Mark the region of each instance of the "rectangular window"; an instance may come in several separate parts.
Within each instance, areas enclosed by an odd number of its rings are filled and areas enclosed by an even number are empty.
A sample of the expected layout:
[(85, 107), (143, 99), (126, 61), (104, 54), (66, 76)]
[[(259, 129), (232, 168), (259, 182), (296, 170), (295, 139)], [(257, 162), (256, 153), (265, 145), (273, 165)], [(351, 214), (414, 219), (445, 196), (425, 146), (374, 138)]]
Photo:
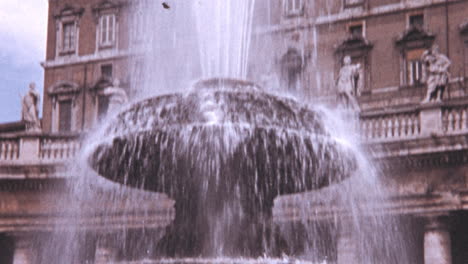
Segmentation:
[(413, 15), (409, 16), (409, 20), (408, 23), (410, 27), (415, 27), (422, 28), (424, 25), (424, 15), (422, 14), (415, 14), (417, 15)]
[(68, 23), (63, 23), (62, 28), (62, 51), (64, 52), (68, 52), (75, 51), (75, 22), (66, 22)]
[(105, 65), (101, 65), (101, 77), (108, 78), (108, 79), (112, 79), (112, 66), (111, 64), (107, 64)]
[(304, 1), (302, 0), (284, 0), (284, 6), (285, 14), (288, 16), (297, 15), (301, 15), (303, 14), (304, 6)]
[(59, 101), (59, 132), (67, 132), (71, 131), (72, 107), (72, 101), (70, 100)]
[(355, 24), (357, 25), (353, 25), (349, 26), (349, 32), (352, 36), (357, 37), (363, 37), (364, 35), (363, 25), (361, 24)]
[(113, 14), (107, 14), (109, 15), (105, 15), (101, 16), (100, 21), (100, 45), (103, 46), (110, 46), (114, 45), (115, 41), (115, 15)]
[(343, 0), (344, 2), (344, 6), (345, 8), (352, 7), (360, 6), (364, 4), (364, 0)]
[(415, 49), (417, 50), (413, 50), (407, 51), (406, 56), (407, 66), (406, 64), (407, 70), (407, 83), (410, 85), (415, 85), (420, 84), (423, 82), (425, 74), (425, 67), (422, 62), (421, 57), (424, 51), (424, 49)]

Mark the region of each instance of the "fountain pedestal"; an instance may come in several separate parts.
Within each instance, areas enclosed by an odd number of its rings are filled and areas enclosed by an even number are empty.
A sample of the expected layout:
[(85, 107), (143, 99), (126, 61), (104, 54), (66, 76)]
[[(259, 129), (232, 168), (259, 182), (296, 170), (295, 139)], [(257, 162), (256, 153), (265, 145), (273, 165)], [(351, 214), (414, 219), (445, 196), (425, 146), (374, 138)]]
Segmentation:
[(430, 217), (425, 227), (424, 240), (424, 264), (452, 264), (451, 251), (451, 244), (450, 235), (447, 224), (443, 218), (437, 217)]

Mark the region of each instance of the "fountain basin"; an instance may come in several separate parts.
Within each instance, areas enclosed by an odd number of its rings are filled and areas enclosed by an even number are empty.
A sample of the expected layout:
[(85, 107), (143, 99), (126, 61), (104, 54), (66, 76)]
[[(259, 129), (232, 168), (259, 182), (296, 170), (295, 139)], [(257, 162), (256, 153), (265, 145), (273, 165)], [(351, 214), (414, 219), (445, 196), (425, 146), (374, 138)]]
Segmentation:
[(221, 79), (213, 79), (198, 83), (188, 94), (173, 94), (154, 97), (135, 104), (118, 115), (109, 125), (106, 131), (107, 137), (100, 139), (89, 158), (90, 166), (104, 177), (117, 183), (154, 192), (163, 192), (176, 201), (174, 223), (158, 247), (161, 256), (237, 256), (256, 257), (264, 255), (277, 256), (281, 254), (280, 248), (283, 242), (275, 233), (271, 221), (273, 199), (279, 195), (309, 191), (325, 187), (348, 178), (356, 168), (355, 155), (349, 147), (333, 137), (325, 125), (323, 113), (303, 105), (292, 99), (269, 94), (250, 82)]
[(156, 97), (138, 103), (122, 113), (109, 126), (107, 130), (109, 137), (102, 140), (89, 160), (92, 167), (101, 175), (115, 182), (150, 191), (166, 193), (175, 199), (183, 185), (214, 181), (219, 191), (228, 192), (234, 185), (249, 186), (267, 196), (273, 196), (317, 189), (341, 181), (349, 176), (355, 168), (354, 155), (347, 147), (332, 137), (324, 124), (322, 114), (307, 107), (289, 98), (283, 98), (260, 91), (258, 87), (249, 82), (219, 79), (214, 79), (195, 84), (196, 89), (188, 94), (175, 94)]

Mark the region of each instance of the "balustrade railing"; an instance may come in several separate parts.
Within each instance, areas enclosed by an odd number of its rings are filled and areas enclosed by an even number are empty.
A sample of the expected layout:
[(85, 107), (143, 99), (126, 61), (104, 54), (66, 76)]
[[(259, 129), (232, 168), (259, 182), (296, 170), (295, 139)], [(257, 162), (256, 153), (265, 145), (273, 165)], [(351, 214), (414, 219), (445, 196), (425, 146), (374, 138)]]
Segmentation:
[(6, 163), (13, 162), (25, 162), (29, 163), (52, 162), (57, 161), (61, 162), (74, 157), (80, 148), (80, 142), (77, 136), (59, 136), (43, 135), (39, 134), (35, 135), (27, 134), (20, 134), (20, 135), (0, 137), (0, 162)]
[(398, 139), (415, 137), (421, 134), (421, 125), (419, 111), (409, 111), (405, 112), (387, 113), (361, 116), (360, 124), (361, 128), (361, 134), (364, 140)]
[(449, 133), (466, 132), (468, 129), (468, 105), (462, 105), (460, 106), (444, 107), (442, 110), (442, 128), (445, 133)]
[(74, 138), (68, 138), (64, 137), (60, 138), (44, 137), (40, 139), (40, 146), (39, 155), (41, 159), (48, 160), (58, 160), (69, 159), (75, 156), (75, 154), (79, 151), (80, 147), (79, 141)]
[(19, 157), (19, 138), (0, 138), (0, 160), (6, 160), (10, 161), (13, 160), (17, 160)]

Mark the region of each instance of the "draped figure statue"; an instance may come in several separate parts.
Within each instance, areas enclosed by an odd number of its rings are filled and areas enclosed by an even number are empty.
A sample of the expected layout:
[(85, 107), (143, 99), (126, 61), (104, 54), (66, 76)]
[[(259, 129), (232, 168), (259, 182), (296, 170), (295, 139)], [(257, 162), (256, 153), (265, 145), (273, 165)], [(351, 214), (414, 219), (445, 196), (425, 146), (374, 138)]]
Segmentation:
[(25, 123), (26, 131), (40, 131), (41, 127), (38, 115), (39, 113), (39, 108), (40, 96), (36, 89), (36, 85), (33, 81), (29, 86), (29, 90), (27, 94), (22, 97), (22, 116), (21, 120)]

